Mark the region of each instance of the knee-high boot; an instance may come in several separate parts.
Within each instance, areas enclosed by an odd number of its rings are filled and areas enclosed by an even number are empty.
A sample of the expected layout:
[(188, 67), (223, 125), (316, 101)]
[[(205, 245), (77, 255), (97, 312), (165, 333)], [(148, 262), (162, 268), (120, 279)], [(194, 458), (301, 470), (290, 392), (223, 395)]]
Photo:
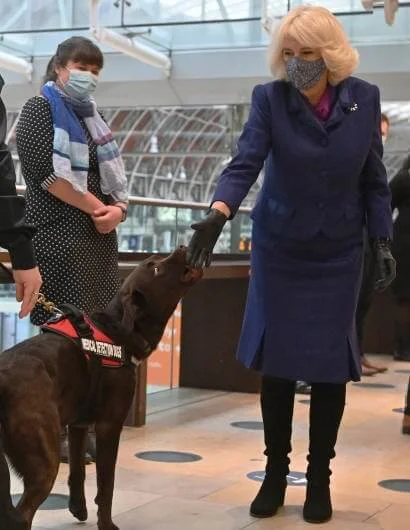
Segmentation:
[(330, 461), (335, 455), (335, 448), (338, 432), (345, 406), (346, 384), (327, 384), (317, 383), (312, 385), (310, 409), (310, 435), (307, 475), (307, 492), (303, 512), (304, 519), (311, 523), (320, 523), (328, 521), (332, 515), (332, 507), (330, 495)]
[(286, 478), (289, 471), (289, 460), (288, 455), (291, 451), (291, 442), (292, 424), (295, 390), (295, 382), (263, 375), (261, 393), (261, 405), (263, 422), (267, 461), (265, 478), (259, 491), (250, 508), (251, 515), (262, 518), (273, 516), (284, 502), (285, 492), (287, 483)]

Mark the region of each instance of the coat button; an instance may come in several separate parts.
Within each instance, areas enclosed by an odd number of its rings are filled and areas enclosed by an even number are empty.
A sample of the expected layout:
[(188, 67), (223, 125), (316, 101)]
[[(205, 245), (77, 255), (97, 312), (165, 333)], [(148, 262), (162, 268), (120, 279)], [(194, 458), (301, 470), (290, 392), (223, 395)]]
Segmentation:
[(319, 209), (323, 209), (324, 205), (324, 203), (323, 202), (319, 202), (318, 205)]
[(329, 174), (328, 171), (322, 171), (321, 174), (321, 176), (325, 178), (328, 177)]

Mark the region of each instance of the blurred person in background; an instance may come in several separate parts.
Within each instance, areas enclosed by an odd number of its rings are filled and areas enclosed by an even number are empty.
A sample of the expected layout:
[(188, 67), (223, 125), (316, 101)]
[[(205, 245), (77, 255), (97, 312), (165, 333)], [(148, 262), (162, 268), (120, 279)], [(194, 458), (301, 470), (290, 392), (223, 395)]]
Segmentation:
[[(32, 240), (35, 230), (34, 226), (25, 222), (25, 201), (23, 197), (16, 195), (15, 172), (11, 154), (6, 144), (7, 122), (7, 116), (4, 104), (0, 96), (0, 245), (9, 251), (16, 290), (16, 298), (21, 304), (19, 317), (24, 318), (34, 309), (42, 282), (36, 262)], [(0, 95), (5, 81), (0, 74)]]
[(394, 355), (394, 360), (410, 362), (410, 156), (407, 156), (400, 170), (393, 178), (390, 183), (392, 198), (392, 209), (397, 211), (398, 214), (394, 223), (394, 238), (393, 251), (397, 264), (397, 276), (392, 285), (392, 290), (395, 296), (396, 302), (396, 318), (395, 329), (396, 341)]
[[(25, 202), (23, 197), (16, 196), (15, 172), (10, 151), (5, 143), (7, 130), (7, 116), (4, 104), (0, 96), (0, 245), (9, 251), (16, 290), (16, 300), (21, 303), (19, 317), (24, 318), (32, 311), (37, 301), (42, 282), (39, 270), (36, 263), (32, 241), (35, 230), (33, 226), (25, 222)], [(25, 529), (25, 523), (11, 507), (1, 505), (0, 510), (0, 521), (8, 530), (21, 530)], [(0, 457), (0, 498), (8, 499), (10, 490), (10, 476), (7, 462), (2, 451)], [(0, 74), (0, 95), (4, 84), (3, 78)]]
[(410, 377), (409, 377), (405, 399), (405, 405), (403, 418), (402, 425), (402, 433), (406, 435), (410, 435)]
[[(356, 323), (361, 355), (362, 376), (370, 376), (387, 371), (387, 367), (382, 365), (371, 363), (364, 353), (363, 348), (364, 323), (373, 299), (377, 265), (373, 257), (373, 253), (370, 245), (365, 233), (364, 242), (364, 251), (363, 274), (356, 313)], [(384, 146), (387, 140), (390, 126), (390, 121), (386, 114), (382, 114), (380, 125), (382, 141)]]
[[(397, 210), (398, 214), (394, 224), (394, 238), (393, 253), (397, 261), (397, 276), (392, 285), (392, 289), (396, 302), (395, 343), (394, 360), (410, 362), (410, 155), (408, 155), (399, 171), (390, 182), (392, 197), (392, 210)], [(402, 428), (403, 434), (410, 434), (410, 377), (409, 379)]]
[[(33, 97), (23, 106), (16, 132), (17, 149), (27, 189), (27, 220), (38, 229), (33, 241), (44, 283), (42, 290), (46, 298), (56, 304), (70, 303), (87, 313), (106, 306), (119, 289), (118, 249), (116, 227), (127, 216), (128, 186), (120, 153), (111, 131), (101, 116), (92, 97), (103, 65), (103, 56), (99, 48), (91, 41), (82, 37), (72, 37), (61, 43), (49, 63), (40, 96)], [(39, 326), (51, 317), (42, 307), (36, 307), (31, 314), (32, 323)], [(67, 461), (67, 445), (64, 437), (62, 447), (62, 460)], [(94, 451), (94, 439), (89, 437), (89, 453)]]
[(392, 224), (389, 189), (382, 154), (380, 96), (378, 87), (350, 76), (358, 64), (358, 53), (351, 47), (339, 20), (324, 7), (298, 6), (282, 19), (272, 40), (271, 65), (279, 80), (255, 87), (248, 120), (239, 139), (237, 153), (222, 173), (207, 215), (192, 226), (194, 232), (189, 247), (189, 265), (194, 266), (209, 265), (214, 246), (227, 220), (234, 216), (265, 163), (264, 183), (252, 214), (253, 223), (250, 282), (238, 357), (246, 366), (262, 372), (261, 404), (267, 459), (265, 479), (249, 510), (254, 517), (272, 517), (284, 502), (290, 460), (292, 424), (296, 381), (309, 381), (311, 385), (309, 447), (306, 497), (302, 516), (309, 523), (322, 523), (331, 519), (330, 467), (345, 406), (346, 382), (361, 379), (360, 351), (355, 328), (355, 313), (362, 275), (363, 229), (365, 224), (377, 269), (376, 286), (380, 291), (388, 287), (395, 275), (395, 263), (390, 251)]

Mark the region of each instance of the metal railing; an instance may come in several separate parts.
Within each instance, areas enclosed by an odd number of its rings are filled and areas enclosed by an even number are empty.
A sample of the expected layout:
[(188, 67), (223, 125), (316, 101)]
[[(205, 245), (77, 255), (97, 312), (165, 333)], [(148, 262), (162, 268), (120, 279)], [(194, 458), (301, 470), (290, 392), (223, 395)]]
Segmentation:
[[(192, 224), (200, 220), (202, 215), (209, 207), (209, 203), (137, 196), (130, 196), (127, 220), (119, 225), (117, 232), (120, 252), (167, 253), (179, 245), (187, 245), (192, 237)], [(250, 248), (251, 230), (252, 223), (249, 215), (251, 208), (242, 206), (232, 221), (227, 223), (214, 249), (214, 254), (233, 255), (248, 253)], [(24, 194), (27, 186), (17, 185), (18, 194)]]
[[(129, 196), (129, 204), (134, 205), (151, 206), (168, 207), (186, 209), (201, 210), (205, 210), (209, 208), (209, 204), (200, 202), (181, 201), (177, 200), (154, 198), (137, 196)], [(238, 211), (240, 213), (250, 213), (253, 208), (247, 207), (240, 207)], [(26, 186), (20, 185), (16, 186), (18, 194), (24, 194), (26, 190)]]

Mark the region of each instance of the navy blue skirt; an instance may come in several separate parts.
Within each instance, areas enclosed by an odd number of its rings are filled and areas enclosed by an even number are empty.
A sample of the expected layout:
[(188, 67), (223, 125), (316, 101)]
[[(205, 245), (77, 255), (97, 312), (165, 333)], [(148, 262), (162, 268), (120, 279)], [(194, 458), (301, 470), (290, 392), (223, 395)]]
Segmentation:
[(363, 238), (331, 240), (322, 235), (303, 241), (274, 236), (254, 223), (252, 240), (251, 275), (247, 302), (242, 331), (237, 354), (239, 360), (246, 366), (260, 371), (265, 374), (292, 380), (302, 380), (312, 382), (342, 383), (352, 380), (360, 380), (360, 354), (355, 325), (355, 314), (362, 272), (363, 250)]

